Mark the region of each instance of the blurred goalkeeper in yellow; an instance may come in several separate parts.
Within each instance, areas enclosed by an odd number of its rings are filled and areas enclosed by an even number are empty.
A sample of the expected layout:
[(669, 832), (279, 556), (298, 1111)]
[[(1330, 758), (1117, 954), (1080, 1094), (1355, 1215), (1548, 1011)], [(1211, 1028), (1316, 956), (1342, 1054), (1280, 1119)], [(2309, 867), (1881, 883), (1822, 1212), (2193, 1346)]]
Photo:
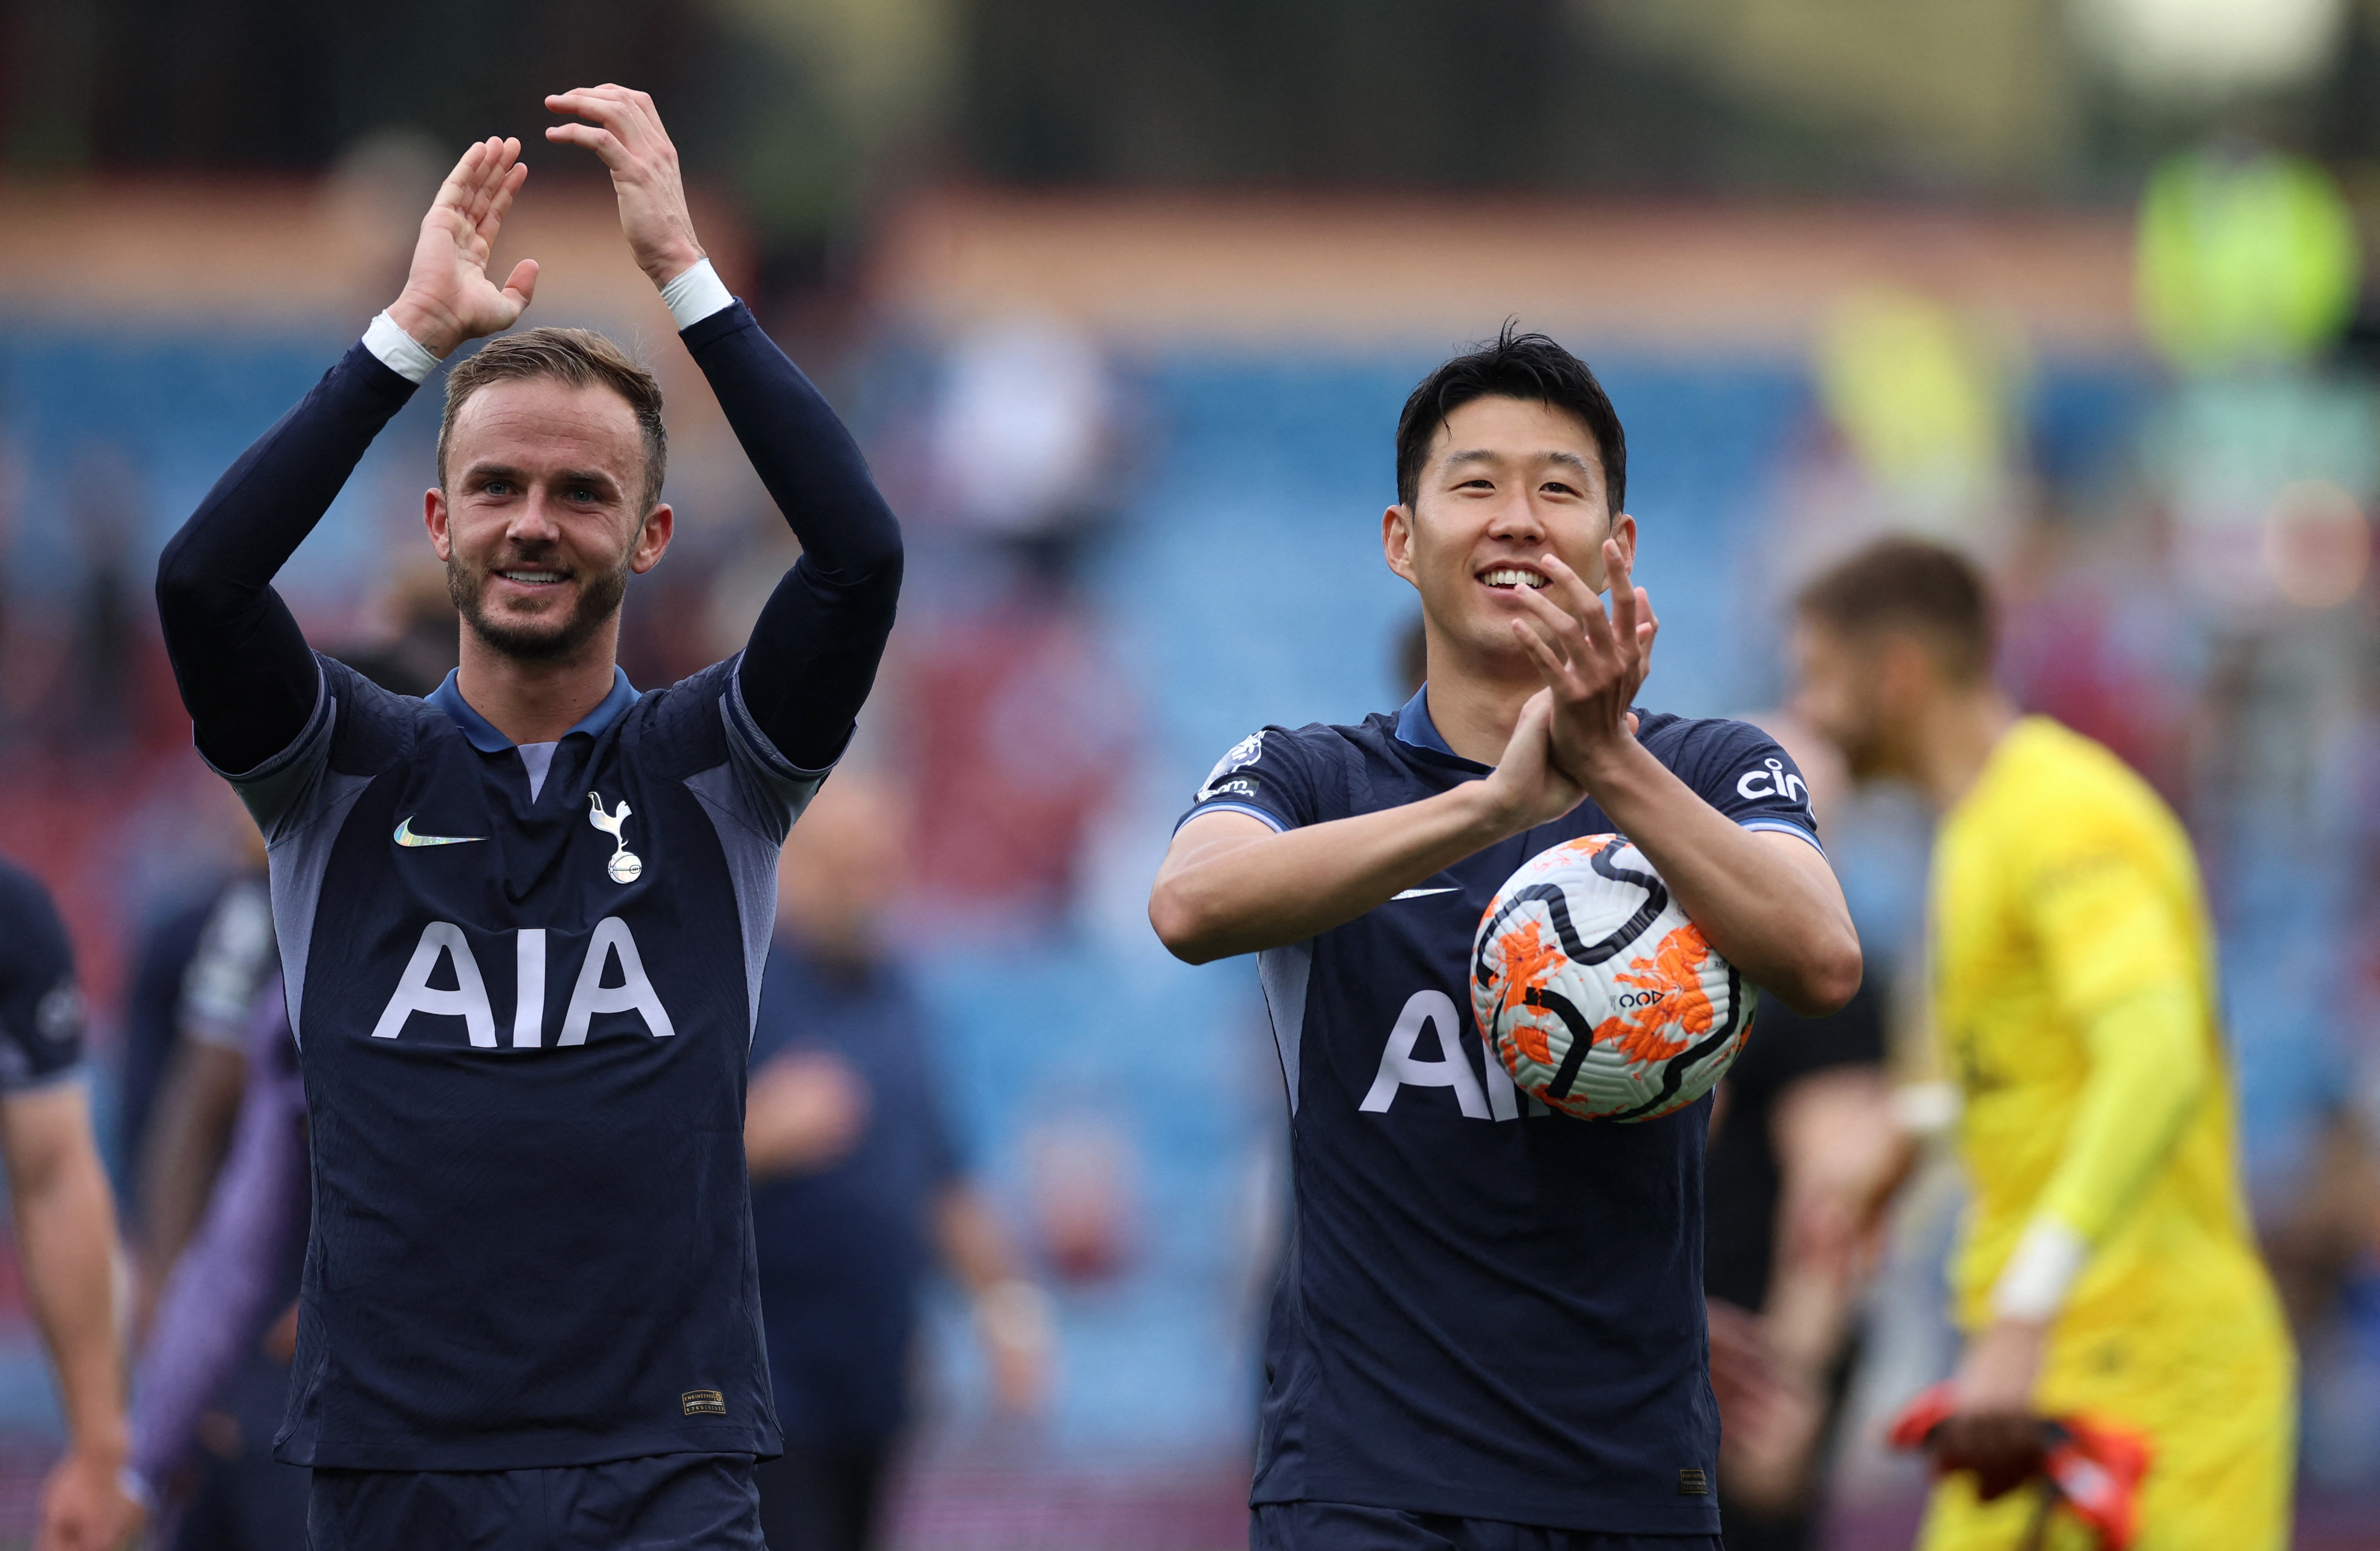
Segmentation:
[(2079, 1415), (2144, 1437), (2151, 1462), (2139, 1486), (2137, 1551), (2282, 1551), (2289, 1538), (2296, 1415), (2294, 1354), (2247, 1221), (2235, 1160), (2233, 1106), (2221, 1045), (2214, 946), (2191, 847), (2175, 816), (2146, 784), (2102, 746), (2045, 718), (2021, 716), (1992, 679), (1993, 612), (1982, 578), (1964, 559), (1936, 546), (1894, 539), (1857, 554), (1810, 584), (1799, 601), (1799, 713), (1842, 749), (1855, 775), (1903, 777), (1922, 788), (1940, 815), (1931, 880), (1934, 1012), (1945, 1063), (1963, 1099), (1957, 1136), (1973, 1193), (1951, 1276), (1966, 1344), (1932, 1448), (1944, 1474), (1920, 1537), (1925, 1551), (2089, 1547), (2100, 1538), (2074, 1512), (2058, 1510), (2036, 1474), (2043, 1419)]

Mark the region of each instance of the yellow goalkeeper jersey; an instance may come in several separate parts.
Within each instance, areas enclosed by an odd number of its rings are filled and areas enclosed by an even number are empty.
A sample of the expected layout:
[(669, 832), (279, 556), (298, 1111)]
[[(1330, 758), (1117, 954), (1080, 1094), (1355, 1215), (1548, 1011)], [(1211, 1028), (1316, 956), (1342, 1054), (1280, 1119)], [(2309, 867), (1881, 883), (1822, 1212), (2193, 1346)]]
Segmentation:
[[(2287, 1545), (2294, 1452), (2294, 1356), (2277, 1300), (2253, 1244), (2237, 1175), (2232, 1103), (2220, 1037), (2215, 951), (2193, 855), (2177, 818), (2149, 787), (2102, 746), (2043, 718), (2026, 718), (2003, 737), (1974, 788), (1945, 818), (1936, 842), (1932, 908), (1937, 1025), (1945, 1060), (1964, 1096), (1959, 1139), (1972, 1194), (1953, 1276), (1961, 1325), (1976, 1329), (1991, 1320), (1994, 1290), (2029, 1224), (2047, 1218), (2082, 1241), (2088, 1253), (2052, 1326), (2035, 1403), (2046, 1413), (2089, 1412), (2143, 1433), (2154, 1450), (2135, 1551), (2278, 1551)], [(2026, 1538), (2031, 1495), (1977, 1503), (1968, 1477), (1950, 1476), (1938, 1486), (1920, 1544), (1925, 1551), (1999, 1551)], [(2095, 1543), (2062, 1514), (2044, 1545), (2062, 1549)]]
[(2271, 1339), (2272, 1296), (2250, 1233), (2236, 1166), (2232, 1101), (2221, 1050), (2214, 946), (2193, 854), (2179, 821), (2153, 790), (2104, 747), (2044, 718), (2024, 718), (2001, 741), (1973, 790), (1946, 818), (1937, 840), (1933, 888), (1937, 1024), (1946, 1061), (1965, 1097), (1959, 1140), (1973, 1194), (1954, 1277), (1962, 1325), (1987, 1323), (1991, 1291), (2022, 1232), (2037, 1213), (2056, 1218), (2093, 1248), (2058, 1323), (2061, 1348), (2091, 1334), (2203, 1323), (2208, 1339)]

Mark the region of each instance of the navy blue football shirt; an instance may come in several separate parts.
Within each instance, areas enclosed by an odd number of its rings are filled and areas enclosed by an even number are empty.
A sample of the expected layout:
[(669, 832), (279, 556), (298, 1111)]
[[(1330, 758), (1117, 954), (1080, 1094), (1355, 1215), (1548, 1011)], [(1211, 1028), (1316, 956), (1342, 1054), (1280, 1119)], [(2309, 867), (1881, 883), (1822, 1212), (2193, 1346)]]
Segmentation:
[[(1591, 800), (1560, 819), (1488, 847), (1347, 924), (1259, 956), (1259, 975), (1287, 1083), (1292, 1131), (1293, 1237), (1271, 1311), (1254, 1502), (1330, 1501), (1610, 1533), (1714, 1534), (1718, 1412), (1709, 1387), (1702, 1280), (1703, 1157), (1710, 1099), (1639, 1124), (1578, 1121), (1521, 1097), (1475, 1029), (1466, 980), (1473, 933), (1494, 894), (1524, 860), (1559, 842), (1616, 828)], [(1358, 726), (1268, 727), (1232, 748), (1199, 789), (1191, 814), (1240, 811), (1281, 830), (1407, 805), (1487, 775), (1488, 768), (1453, 754), (1430, 722), (1424, 689), (1396, 715), (1376, 714)], [(1747, 827), (1817, 839), (1799, 773), (1776, 743), (1750, 725), (1640, 711), (1639, 742), (1714, 807)]]
[(392, 695), (326, 657), (321, 709), (295, 745), (236, 783), (270, 842), (292, 1025), (303, 1052), (315, 1162), (315, 1214), (283, 1451), (292, 1461), (386, 1469), (521, 1469), (594, 1450), (618, 1457), (688, 1450), (772, 1452), (775, 1445), (742, 1155), (743, 1077), (771, 925), (777, 848), (821, 775), (789, 768), (743, 717), (730, 661), (642, 697), (617, 672), (613, 694), (561, 739), (536, 791), (523, 756), (446, 685), (426, 700)]
[(238, 791), (269, 842), (273, 917), (310, 1114), (314, 1206), (281, 1458), (296, 1464), (380, 1471), (481, 1471), (590, 1465), (657, 1453), (777, 1453), (742, 1143), (745, 1072), (774, 911), (774, 871), (781, 841), (849, 738), (892, 624), (903, 558), (897, 527), (850, 439), (816, 391), (737, 303), (688, 324), (680, 333), (804, 551), (765, 606), (742, 654), (644, 695), (615, 669), (610, 695), (554, 743), (516, 746), (466, 702), (455, 677), (425, 699), (395, 695), (311, 649), (269, 584), (414, 386), (360, 345), (220, 480), (160, 560), (160, 616), (200, 748)]

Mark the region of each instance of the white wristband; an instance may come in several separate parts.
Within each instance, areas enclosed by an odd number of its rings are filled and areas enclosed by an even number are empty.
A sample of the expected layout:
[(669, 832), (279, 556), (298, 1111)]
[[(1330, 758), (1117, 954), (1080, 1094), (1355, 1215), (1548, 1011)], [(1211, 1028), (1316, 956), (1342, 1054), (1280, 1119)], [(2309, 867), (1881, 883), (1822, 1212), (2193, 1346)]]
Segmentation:
[(375, 317), (361, 338), (366, 347), (392, 370), (416, 383), (423, 382), (439, 364), (439, 358), (423, 347), (383, 310)]
[(2058, 1315), (2090, 1254), (2090, 1246), (2079, 1233), (2051, 1217), (2036, 1217), (2027, 1225), (1993, 1290), (1990, 1306), (1999, 1318), (2031, 1323), (2045, 1323)]
[(733, 304), (735, 298), (717, 274), (711, 262), (707, 257), (661, 287), (662, 297), (681, 331)]
[(1890, 1105), (1894, 1119), (1903, 1132), (1921, 1136), (1934, 1136), (1949, 1131), (1959, 1121), (1962, 1106), (1961, 1093), (1954, 1084), (1941, 1080), (1902, 1084), (1891, 1091)]

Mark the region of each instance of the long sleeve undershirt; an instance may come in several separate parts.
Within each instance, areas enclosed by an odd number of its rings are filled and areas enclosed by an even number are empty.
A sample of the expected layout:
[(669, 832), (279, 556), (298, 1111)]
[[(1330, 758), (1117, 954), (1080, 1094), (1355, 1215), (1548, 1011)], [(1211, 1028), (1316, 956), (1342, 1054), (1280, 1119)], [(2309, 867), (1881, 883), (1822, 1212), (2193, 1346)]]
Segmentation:
[[(738, 303), (691, 324), (680, 335), (708, 378), (749, 459), (804, 549), (757, 620), (737, 674), (747, 709), (783, 757), (800, 769), (821, 769), (838, 758), (868, 691), (893, 620), (904, 560), (900, 533), (855, 443), (822, 396)], [(358, 343), (227, 471), (164, 550), (156, 588), (165, 643), (202, 754), (229, 774), (250, 770), (285, 749), (307, 725), (322, 685), (310, 648), (270, 581), (323, 515), (375, 436), (409, 399), (415, 387)]]
[(2204, 1095), (2210, 1066), (2199, 1000), (2185, 984), (2146, 989), (2098, 1014), (2083, 1030), (2090, 1069), (2058, 1165), (2036, 1204), (2035, 1214), (2053, 1218), (2095, 1245), (2155, 1170), (2166, 1161)]
[(2215, 1059), (2184, 924), (2174, 920), (2155, 881), (2125, 861), (2101, 856), (2045, 862), (2043, 881), (2029, 891), (2030, 921), (2060, 1004), (2077, 1012), (2088, 1067), (2055, 1168), (2034, 1205), (2031, 1221), (1994, 1292), (1995, 1305), (2003, 1315), (2046, 1318), (2060, 1306), (2084, 1265), (2174, 1150), (2206, 1094)]

